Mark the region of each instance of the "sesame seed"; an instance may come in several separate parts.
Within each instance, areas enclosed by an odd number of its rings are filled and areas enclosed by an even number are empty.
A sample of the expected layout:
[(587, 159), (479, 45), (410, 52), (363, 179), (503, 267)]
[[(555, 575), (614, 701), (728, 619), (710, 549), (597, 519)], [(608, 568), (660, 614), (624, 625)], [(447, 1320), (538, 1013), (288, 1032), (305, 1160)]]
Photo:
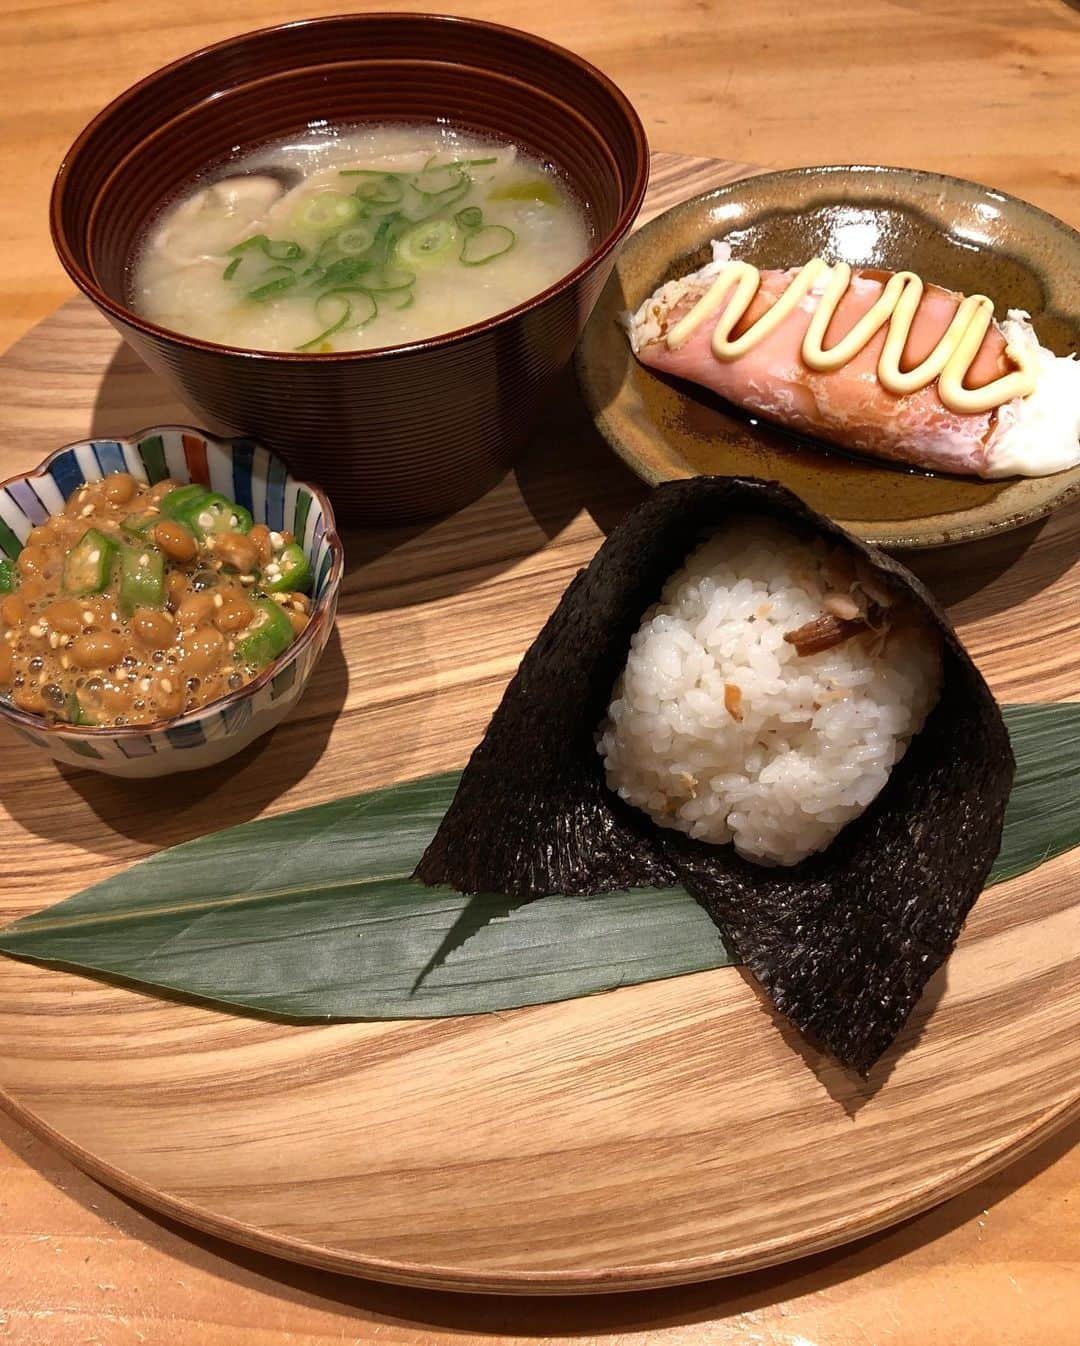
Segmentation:
[(161, 690), (170, 695), (173, 690), (173, 685), (170, 679), (163, 679), (161, 682)]
[(59, 633), (54, 631), (49, 634), (49, 641), (50, 647), (54, 649), (58, 648), (60, 641)]
[(42, 624), (38, 623), (29, 628), (29, 634), (35, 638), (39, 638), (45, 635), (46, 627)]
[(283, 547), (284, 543), (281, 533), (273, 530), (269, 535), (269, 539), (271, 547), (275, 551), (279, 550)]
[(139, 557), (138, 564), (143, 567), (147, 566), (149, 563), (149, 554), (144, 552)]
[(60, 659), (61, 666), (65, 669), (71, 668), (71, 660), (69, 656), (63, 654)]
[(100, 549), (95, 549), (89, 553), (88, 559), (91, 564), (96, 564), (101, 558), (101, 554)]
[(93, 623), (94, 619), (94, 613), (88, 609), (81, 613), (84, 624), (89, 625)]
[(213, 603), (216, 609), (224, 606), (224, 597), (220, 594), (215, 594), (213, 598)]
[(255, 581), (255, 574), (245, 574), (240, 576), (240, 582), (244, 585), (252, 585)]
[(80, 510), (80, 517), (84, 518), (89, 517), (93, 514), (94, 510), (93, 504), (87, 504)]
[(202, 528), (210, 528), (214, 522), (214, 517), (211, 513), (203, 511), (198, 517), (198, 522)]
[(143, 691), (149, 691), (151, 687), (151, 679), (148, 677), (143, 677), (140, 683), (140, 686)]

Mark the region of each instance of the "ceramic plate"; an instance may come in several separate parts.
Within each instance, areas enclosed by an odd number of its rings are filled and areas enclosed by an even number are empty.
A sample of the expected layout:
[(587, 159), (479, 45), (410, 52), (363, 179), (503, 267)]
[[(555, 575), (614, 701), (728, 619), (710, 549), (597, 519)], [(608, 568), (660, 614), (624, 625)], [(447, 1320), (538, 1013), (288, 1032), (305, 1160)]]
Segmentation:
[(779, 481), (868, 541), (895, 548), (921, 548), (962, 542), (1026, 524), (1080, 494), (1080, 467), (1045, 478), (1014, 478), (995, 482), (899, 469), (824, 446), (821, 442), (756, 421), (704, 389), (657, 375), (635, 362), (617, 318), (636, 307), (662, 283), (710, 260), (709, 240), (724, 237), (740, 256), (762, 267), (787, 267), (817, 254), (858, 267), (917, 271), (927, 280), (955, 290), (989, 294), (1000, 317), (1009, 308), (1027, 309), (1042, 343), (1063, 355), (1080, 350), (1080, 233), (1023, 201), (975, 184), (935, 174), (895, 168), (857, 166), (794, 169), (740, 180), (682, 203), (647, 224), (626, 244), (582, 338), (576, 361), (582, 389), (599, 430), (630, 467), (650, 484), (699, 473), (748, 474)]

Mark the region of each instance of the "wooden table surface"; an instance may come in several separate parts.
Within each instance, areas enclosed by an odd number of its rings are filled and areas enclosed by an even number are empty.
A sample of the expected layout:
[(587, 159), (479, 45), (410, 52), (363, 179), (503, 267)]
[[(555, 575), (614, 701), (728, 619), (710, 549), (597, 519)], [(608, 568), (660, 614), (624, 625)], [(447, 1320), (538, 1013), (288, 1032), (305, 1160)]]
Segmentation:
[[(845, 1250), (767, 1272), (692, 1288), (587, 1300), (518, 1301), (463, 1297), (375, 1286), (280, 1263), (183, 1231), (106, 1191), (0, 1114), (0, 1343), (33, 1346), (146, 1343), (176, 1346), (311, 1346), (315, 1343), (564, 1340), (747, 1343), (763, 1346), (963, 1346), (993, 1342), (1055, 1346), (1075, 1341), (1080, 1300), (1080, 1126), (1071, 1128), (997, 1177), (917, 1220)], [(883, 162), (941, 170), (1001, 186), (1080, 226), (1080, 6), (1065, 0), (889, 0), (842, 0), (811, 7), (789, 1), (583, 0), (578, 5), (550, 6), (532, 0), (430, 6), (524, 26), (581, 51), (616, 79), (638, 107), (654, 147), (778, 166), (819, 162)], [(263, 24), (347, 8), (333, 5), (165, 0), (152, 6), (125, 0), (7, 0), (0, 10), (1, 141), (7, 188), (0, 198), (5, 264), (0, 269), (0, 348), (5, 348), (72, 293), (49, 245), (45, 208), (51, 176), (64, 149), (92, 113), (135, 78), (202, 44)], [(420, 7), (381, 0), (381, 9)]]

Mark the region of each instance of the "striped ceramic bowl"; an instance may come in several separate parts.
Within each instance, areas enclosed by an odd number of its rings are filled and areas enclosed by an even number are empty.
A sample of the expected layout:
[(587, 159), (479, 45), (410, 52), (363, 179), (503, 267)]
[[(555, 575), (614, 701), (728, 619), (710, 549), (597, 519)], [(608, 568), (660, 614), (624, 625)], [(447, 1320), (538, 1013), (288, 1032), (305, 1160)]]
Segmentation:
[(62, 509), (66, 499), (82, 484), (122, 470), (152, 484), (168, 476), (181, 484), (198, 481), (236, 501), (273, 530), (291, 530), (307, 553), (314, 578), (310, 624), (286, 652), (252, 682), (194, 712), (151, 726), (83, 728), (52, 724), (0, 698), (0, 717), (21, 736), (63, 763), (127, 777), (149, 777), (202, 768), (228, 758), (277, 725), (298, 701), (333, 628), (344, 557), (330, 504), (320, 489), (292, 478), (279, 460), (249, 439), (220, 440), (181, 425), (149, 428), (130, 439), (89, 439), (58, 450), (31, 473), (0, 484), (0, 555), (15, 560), (31, 529)]

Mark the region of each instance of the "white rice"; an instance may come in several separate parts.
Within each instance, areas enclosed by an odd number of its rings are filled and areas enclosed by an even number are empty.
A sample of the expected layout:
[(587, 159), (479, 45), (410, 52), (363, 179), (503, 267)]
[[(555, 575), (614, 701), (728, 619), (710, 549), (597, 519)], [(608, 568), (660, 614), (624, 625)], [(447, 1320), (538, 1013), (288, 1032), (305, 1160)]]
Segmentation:
[[(740, 854), (762, 863), (789, 865), (824, 847), (877, 796), (938, 698), (941, 678), (940, 643), (936, 631), (901, 623), (885, 642), (861, 635), (818, 654), (801, 656), (783, 636), (822, 615), (824, 598), (837, 590), (821, 572), (829, 550), (823, 542), (806, 543), (769, 519), (747, 519), (732, 525), (694, 551), (643, 618), (598, 737), (610, 788), (662, 825), (714, 844), (733, 842)], [(725, 686), (739, 689), (727, 694), (741, 719), (726, 708)]]

